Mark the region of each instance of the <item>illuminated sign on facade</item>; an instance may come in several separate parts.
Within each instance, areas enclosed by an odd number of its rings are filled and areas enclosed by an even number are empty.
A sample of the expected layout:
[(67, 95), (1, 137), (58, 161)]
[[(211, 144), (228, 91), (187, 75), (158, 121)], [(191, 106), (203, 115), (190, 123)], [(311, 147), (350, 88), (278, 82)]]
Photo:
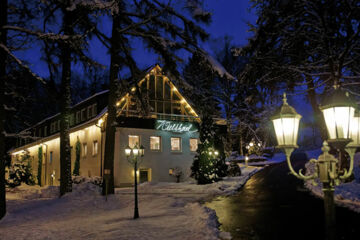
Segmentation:
[(155, 127), (156, 130), (168, 131), (173, 132), (180, 133), (189, 132), (189, 133), (198, 131), (196, 127), (195, 127), (193, 123), (189, 123), (169, 121), (165, 120), (156, 120)]

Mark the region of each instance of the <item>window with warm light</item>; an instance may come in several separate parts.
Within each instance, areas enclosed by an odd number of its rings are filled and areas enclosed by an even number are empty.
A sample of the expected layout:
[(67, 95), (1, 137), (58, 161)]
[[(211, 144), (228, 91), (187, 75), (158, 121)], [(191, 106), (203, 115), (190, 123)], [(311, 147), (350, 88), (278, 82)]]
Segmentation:
[(179, 137), (171, 137), (171, 151), (181, 151), (181, 138)]
[(128, 136), (129, 142), (128, 144), (130, 148), (135, 148), (133, 147), (138, 146), (139, 148), (140, 144), (140, 137), (137, 135), (130, 135)]
[(150, 136), (150, 150), (159, 151), (161, 150), (161, 137), (159, 136)]
[(190, 151), (192, 152), (196, 152), (198, 147), (198, 139), (194, 138), (190, 138), (189, 143), (190, 147)]
[(85, 143), (83, 143), (82, 156), (85, 157), (87, 156), (87, 144)]
[(98, 154), (98, 141), (93, 141), (93, 150), (92, 155), (94, 156)]

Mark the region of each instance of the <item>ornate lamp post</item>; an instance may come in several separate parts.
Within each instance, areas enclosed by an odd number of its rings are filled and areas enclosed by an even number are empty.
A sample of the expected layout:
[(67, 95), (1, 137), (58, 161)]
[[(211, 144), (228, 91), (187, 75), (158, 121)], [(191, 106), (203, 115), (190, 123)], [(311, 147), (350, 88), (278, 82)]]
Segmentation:
[(355, 107), (356, 105), (352, 102), (347, 93), (336, 87), (333, 94), (322, 104), (321, 109), (323, 113), (329, 136), (328, 142), (335, 148), (339, 150), (345, 149), (350, 155), (350, 165), (349, 170), (341, 171), (338, 164), (338, 160), (333, 155), (329, 154), (330, 148), (325, 140), (322, 148), (323, 154), (319, 156), (318, 160), (314, 159), (309, 160), (316, 166), (313, 175), (308, 176), (302, 175), (302, 168), (297, 174), (294, 170), (290, 161), (290, 156), (294, 149), (298, 147), (297, 142), (299, 123), (301, 117), (287, 102), (285, 92), (282, 106), (277, 114), (270, 119), (272, 119), (279, 147), (284, 149), (287, 159), (287, 163), (290, 170), (291, 174), (300, 179), (305, 180), (313, 180), (313, 184), (316, 184), (315, 179), (318, 179), (323, 185), (325, 214), (326, 222), (326, 231), (327, 239), (335, 239), (335, 216), (334, 193), (334, 187), (340, 183), (340, 181), (350, 177), (352, 173), (355, 151), (360, 144), (359, 137), (360, 118), (357, 114), (354, 118)]
[(134, 219), (135, 219), (139, 218), (138, 205), (137, 186), (137, 168), (141, 161), (140, 162), (139, 156), (142, 158), (144, 156), (144, 152), (145, 148), (141, 145), (141, 146), (139, 149), (137, 145), (135, 145), (134, 148), (130, 148), (128, 145), (125, 149), (125, 154), (129, 163), (133, 165), (134, 169), (134, 197), (135, 201), (134, 208)]

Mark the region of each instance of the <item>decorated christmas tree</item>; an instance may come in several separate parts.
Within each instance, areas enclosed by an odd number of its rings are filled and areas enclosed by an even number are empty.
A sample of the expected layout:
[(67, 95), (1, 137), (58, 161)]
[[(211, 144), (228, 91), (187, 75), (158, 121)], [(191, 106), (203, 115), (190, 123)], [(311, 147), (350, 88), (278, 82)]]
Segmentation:
[(200, 142), (198, 146), (197, 153), (194, 160), (191, 170), (192, 171), (191, 176), (197, 180), (198, 184), (206, 184), (218, 181), (223, 177), (226, 176), (227, 167), (225, 163), (225, 158), (224, 149), (222, 144), (220, 144), (221, 141), (216, 128), (211, 117), (205, 116), (202, 120), (200, 128)]

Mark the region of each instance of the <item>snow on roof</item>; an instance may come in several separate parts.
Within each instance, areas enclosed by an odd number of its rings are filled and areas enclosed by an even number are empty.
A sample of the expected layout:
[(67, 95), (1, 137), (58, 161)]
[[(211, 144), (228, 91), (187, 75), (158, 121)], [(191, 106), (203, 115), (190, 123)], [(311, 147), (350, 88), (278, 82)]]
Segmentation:
[(203, 56), (207, 59), (208, 62), (211, 66), (214, 71), (218, 73), (221, 77), (225, 77), (231, 80), (236, 80), (236, 78), (229, 73), (218, 61), (206, 52), (207, 51), (202, 50), (201, 52)]
[[(60, 115), (60, 113), (56, 113), (56, 114), (50, 116), (31, 126), (19, 132), (22, 133), (23, 133), (29, 130), (30, 129), (42, 124), (43, 123)], [(110, 90), (105, 90), (100, 92), (99, 92), (85, 99), (78, 103), (77, 103), (70, 108), (73, 108), (87, 101), (88, 101), (97, 96), (107, 93)]]

